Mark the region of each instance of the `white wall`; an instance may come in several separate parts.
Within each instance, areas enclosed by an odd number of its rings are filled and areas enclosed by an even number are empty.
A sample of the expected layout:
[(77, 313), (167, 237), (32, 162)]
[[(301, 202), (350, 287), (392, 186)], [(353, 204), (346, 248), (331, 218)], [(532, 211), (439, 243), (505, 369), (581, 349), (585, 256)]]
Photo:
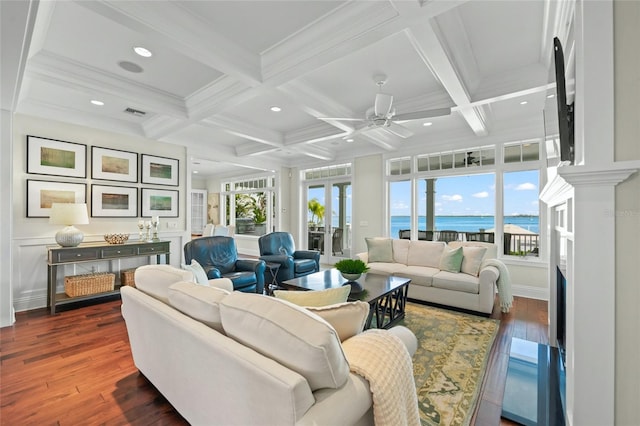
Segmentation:
[[(616, 425), (640, 425), (640, 370), (637, 359), (640, 352), (640, 290), (638, 274), (640, 259), (640, 175), (636, 173), (616, 188), (615, 218), (616, 222), (616, 271), (615, 284), (616, 294), (615, 309), (616, 313), (615, 354), (616, 367), (615, 380), (615, 413)], [(614, 53), (615, 87), (615, 148), (614, 155), (616, 161), (640, 160), (640, 51), (637, 44), (640, 39), (640, 2), (616, 1), (614, 5)]]
[[(87, 183), (87, 203), (90, 211), (90, 189), (93, 184), (179, 190), (179, 218), (161, 218), (160, 239), (171, 240), (172, 264), (180, 265), (183, 241), (191, 235), (187, 232), (185, 219), (186, 205), (186, 155), (184, 147), (136, 137), (22, 115), (15, 115), (13, 123), (13, 189), (12, 208), (13, 216), (12, 255), (20, 260), (14, 266), (11, 274), (14, 305), (17, 311), (37, 308), (46, 306), (47, 275), (46, 260), (46, 246), (55, 244), (54, 236), (60, 226), (50, 225), (47, 218), (26, 218), (26, 179), (81, 183)], [(91, 146), (97, 146), (179, 159), (179, 186), (175, 187), (91, 180), (91, 167), (89, 165), (86, 179), (26, 174), (26, 135), (31, 135), (83, 144), (87, 144), (87, 160), (90, 165)], [(90, 218), (90, 224), (79, 226), (85, 235), (85, 241), (103, 241), (103, 234), (111, 232), (129, 232), (132, 239), (136, 239), (138, 233), (137, 222), (139, 218)], [(62, 274), (71, 275), (90, 272), (94, 266), (99, 271), (109, 268), (125, 268), (148, 262), (146, 257), (123, 261), (118, 265), (109, 265), (106, 261), (96, 265), (88, 264), (66, 267)], [(169, 223), (175, 223), (175, 228), (168, 228)], [(63, 288), (59, 279), (59, 292)]]

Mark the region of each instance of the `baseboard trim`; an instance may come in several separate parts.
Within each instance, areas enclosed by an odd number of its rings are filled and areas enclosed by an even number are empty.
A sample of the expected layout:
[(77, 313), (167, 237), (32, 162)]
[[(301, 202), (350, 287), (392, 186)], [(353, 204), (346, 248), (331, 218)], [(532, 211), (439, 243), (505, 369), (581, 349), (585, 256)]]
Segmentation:
[(548, 301), (549, 299), (549, 289), (545, 288), (529, 286), (521, 285), (512, 285), (512, 294), (515, 296)]

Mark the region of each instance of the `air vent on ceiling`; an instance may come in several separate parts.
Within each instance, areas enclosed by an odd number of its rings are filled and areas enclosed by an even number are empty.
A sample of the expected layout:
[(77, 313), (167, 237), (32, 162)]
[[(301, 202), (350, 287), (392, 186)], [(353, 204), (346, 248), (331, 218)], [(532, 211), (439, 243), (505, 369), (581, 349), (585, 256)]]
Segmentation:
[(141, 117), (146, 115), (146, 112), (138, 110), (129, 107), (124, 110), (125, 112), (136, 116), (140, 116)]

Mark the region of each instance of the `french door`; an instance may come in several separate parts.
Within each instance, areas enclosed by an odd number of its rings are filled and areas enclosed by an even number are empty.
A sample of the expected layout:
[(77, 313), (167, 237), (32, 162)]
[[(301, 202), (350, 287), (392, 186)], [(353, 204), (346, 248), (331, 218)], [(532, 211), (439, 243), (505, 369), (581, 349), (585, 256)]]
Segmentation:
[(352, 186), (350, 180), (343, 179), (338, 180), (309, 182), (306, 186), (306, 203), (307, 207), (304, 233), (307, 237), (307, 249), (321, 251), (321, 264), (333, 264), (343, 258), (351, 258), (351, 239), (352, 231), (351, 216)]

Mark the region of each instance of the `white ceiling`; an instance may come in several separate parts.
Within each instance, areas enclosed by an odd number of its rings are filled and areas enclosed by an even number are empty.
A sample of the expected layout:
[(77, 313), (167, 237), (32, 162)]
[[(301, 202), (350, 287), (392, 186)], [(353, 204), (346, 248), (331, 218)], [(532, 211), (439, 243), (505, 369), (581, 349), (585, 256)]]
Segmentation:
[[(435, 0), (271, 1), (46, 1), (34, 2), (37, 12), (16, 107), (17, 112), (156, 139), (188, 146), (200, 175), (244, 173), (258, 169), (319, 164), (372, 153), (400, 152), (445, 142), (477, 145), (498, 132), (523, 130), (539, 124), (546, 95), (555, 89), (548, 87), (553, 35), (566, 39), (567, 2), (514, 0), (439, 1)], [(352, 132), (359, 122), (321, 120), (317, 117), (364, 117), (378, 90), (373, 78), (384, 73), (388, 80), (381, 90), (393, 95), (397, 114), (419, 110), (452, 107), (452, 115), (402, 123), (414, 135), (404, 139), (381, 129), (357, 132), (351, 144), (342, 138)], [(133, 46), (144, 46), (154, 54), (146, 59), (133, 53)], [(136, 73), (125, 70), (118, 64), (125, 61), (138, 65), (144, 71)], [(147, 112), (143, 118), (122, 112), (128, 107)], [(103, 100), (105, 106), (92, 106), (91, 99)], [(281, 113), (269, 110), (274, 104), (282, 108)], [(426, 120), (434, 123), (428, 127), (421, 125)]]

